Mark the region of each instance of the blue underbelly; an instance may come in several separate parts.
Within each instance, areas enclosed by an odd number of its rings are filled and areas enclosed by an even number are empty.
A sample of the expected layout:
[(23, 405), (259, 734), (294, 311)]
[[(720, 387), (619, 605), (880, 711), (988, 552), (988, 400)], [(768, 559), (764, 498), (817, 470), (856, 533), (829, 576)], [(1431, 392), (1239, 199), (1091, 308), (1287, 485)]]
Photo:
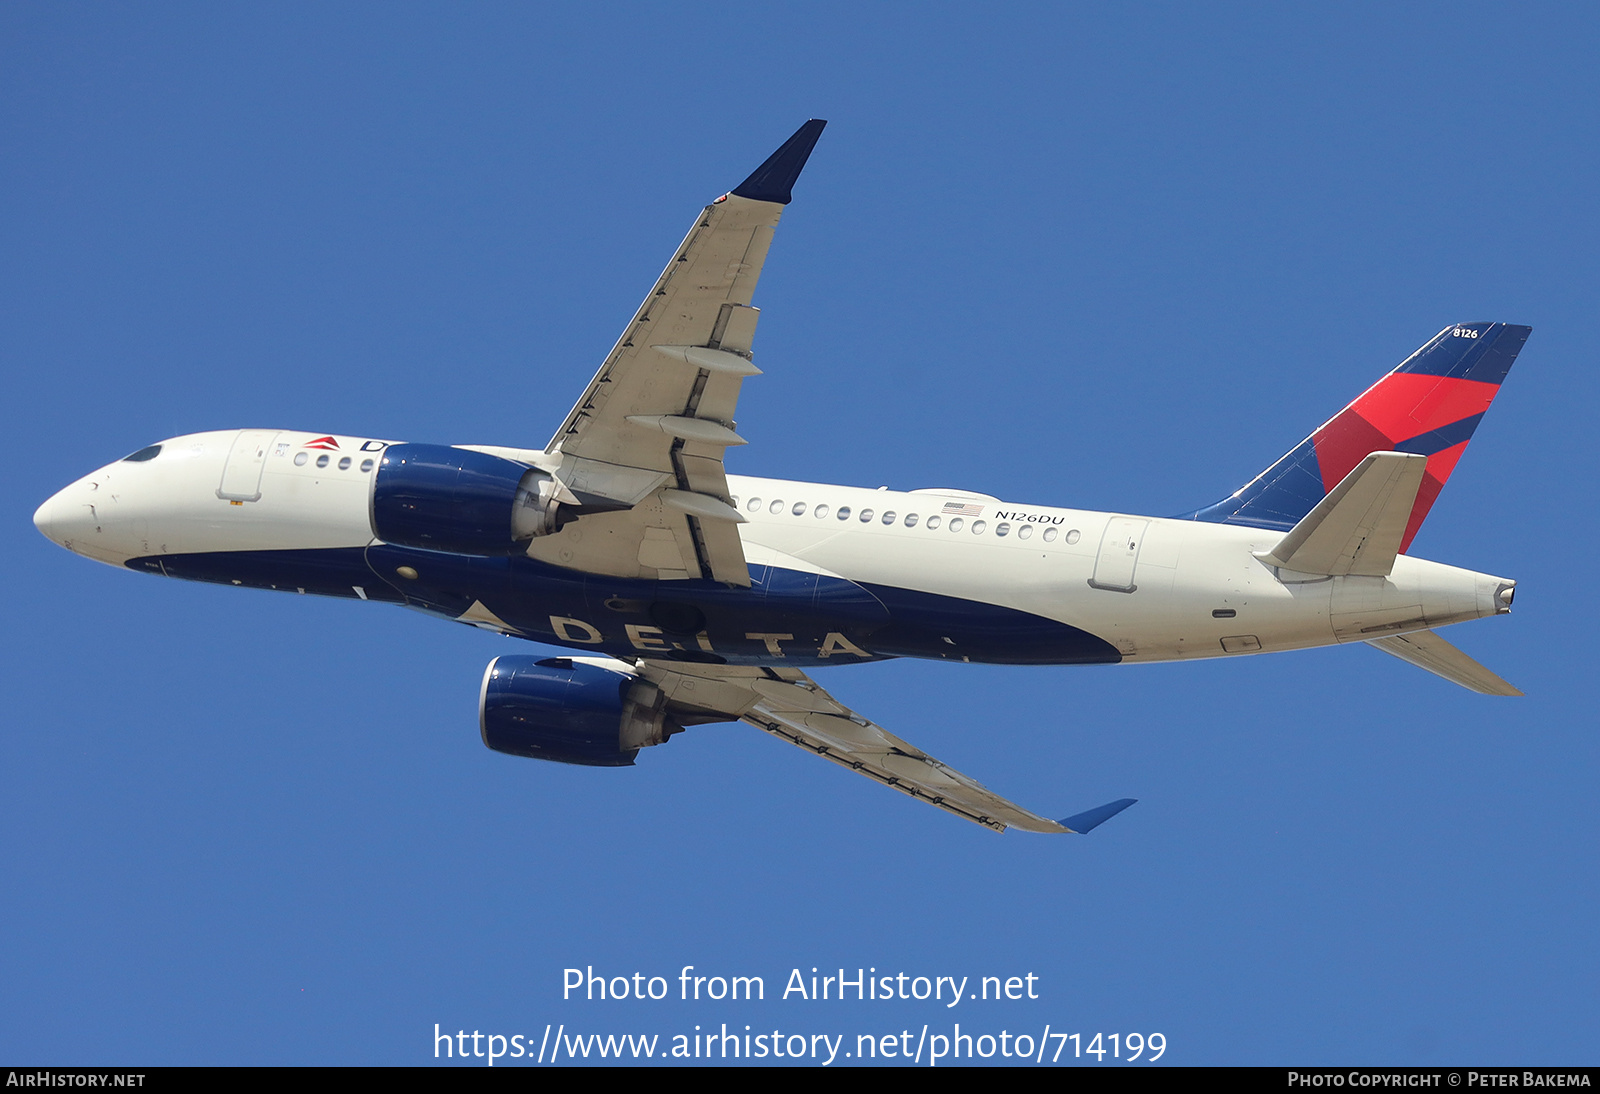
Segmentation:
[(750, 567), (752, 587), (745, 589), (700, 580), (657, 582), (589, 575), (520, 557), (476, 557), (381, 545), (364, 548), (229, 552), (152, 556), (129, 560), (129, 568), (189, 580), (400, 604), (453, 620), (464, 616), (493, 627), (496, 619), (522, 638), (629, 659), (643, 657), (748, 665), (784, 665), (807, 668), (902, 656), (984, 663), (1031, 664), (1113, 663), (1121, 659), (1113, 646), (1088, 632), (1038, 615), (974, 601), (760, 565)]

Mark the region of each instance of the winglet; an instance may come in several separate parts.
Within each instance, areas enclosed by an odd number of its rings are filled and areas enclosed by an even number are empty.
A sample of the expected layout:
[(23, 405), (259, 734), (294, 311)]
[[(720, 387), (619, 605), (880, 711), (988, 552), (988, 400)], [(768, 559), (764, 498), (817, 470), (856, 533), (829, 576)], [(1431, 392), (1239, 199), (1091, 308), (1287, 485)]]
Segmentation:
[(826, 124), (825, 120), (812, 119), (805, 123), (743, 182), (731, 192), (734, 196), (786, 205), (791, 202), (791, 189), (805, 165)]
[(1058, 822), (1064, 827), (1078, 834), (1085, 834), (1135, 803), (1137, 799), (1125, 798), (1114, 801), (1093, 809), (1062, 819)]

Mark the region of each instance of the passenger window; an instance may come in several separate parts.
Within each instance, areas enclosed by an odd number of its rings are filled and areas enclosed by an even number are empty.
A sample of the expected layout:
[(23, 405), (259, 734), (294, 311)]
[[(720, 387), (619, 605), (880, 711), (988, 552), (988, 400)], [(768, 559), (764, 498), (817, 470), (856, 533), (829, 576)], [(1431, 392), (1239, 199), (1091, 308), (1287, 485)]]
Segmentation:
[(350, 468), (352, 461), (350, 457), (346, 456), (341, 458), (338, 464), (338, 469), (342, 471)]
[(1029, 524), (1024, 524), (1019, 527), (1017, 532), (1019, 539), (1025, 540), (1031, 537), (1033, 533), (1033, 526)]
[(995, 530), (997, 537), (1005, 537), (1010, 532), (1010, 527), (1008, 523), (1001, 523), (997, 525)]
[(883, 515), (881, 522), (886, 526), (894, 524), (896, 519), (897, 514), (893, 511), (886, 511)]
[(374, 465), (374, 461), (371, 458), (363, 460), (360, 466), (360, 471), (364, 473), (371, 471)]
[(776, 499), (769, 505), (769, 512), (773, 514), (781, 514), (784, 508), (783, 500)]
[(308, 461), (309, 457), (307, 452), (301, 451), (296, 454), (293, 461), (296, 467), (305, 466)]
[(792, 514), (796, 516), (801, 516), (805, 513), (807, 506), (806, 502), (795, 502), (791, 510)]
[(1057, 528), (1052, 527), (1045, 530), (1043, 534), (1043, 538), (1046, 542), (1053, 541), (1057, 535)]
[(930, 529), (937, 529), (941, 523), (941, 517), (938, 515), (931, 515), (926, 522), (926, 527)]
[(917, 514), (912, 513), (905, 516), (904, 523), (906, 527), (915, 527), (917, 524), (919, 519)]
[(760, 497), (752, 497), (749, 501), (747, 507), (748, 511), (753, 512), (759, 511), (762, 503)]
[(874, 512), (870, 507), (862, 510), (859, 518), (861, 522), (866, 523), (872, 519)]
[(956, 517), (957, 518), (952, 518), (949, 524), (949, 529), (953, 532), (959, 532), (963, 526), (964, 522), (962, 518)]
[(982, 534), (986, 528), (986, 521), (979, 520), (974, 522), (972, 529), (974, 534)]
[(1075, 544), (1079, 541), (1080, 537), (1079, 531), (1074, 529), (1067, 532), (1065, 539), (1068, 544)]
[(851, 508), (847, 506), (841, 506), (837, 511), (837, 519), (843, 521), (848, 519), (851, 513)]
[(316, 466), (319, 468), (326, 468), (330, 461), (330, 457), (326, 454), (321, 454), (316, 461)]
[(814, 515), (819, 519), (824, 518), (829, 514), (829, 506), (826, 504), (820, 504), (815, 508)]

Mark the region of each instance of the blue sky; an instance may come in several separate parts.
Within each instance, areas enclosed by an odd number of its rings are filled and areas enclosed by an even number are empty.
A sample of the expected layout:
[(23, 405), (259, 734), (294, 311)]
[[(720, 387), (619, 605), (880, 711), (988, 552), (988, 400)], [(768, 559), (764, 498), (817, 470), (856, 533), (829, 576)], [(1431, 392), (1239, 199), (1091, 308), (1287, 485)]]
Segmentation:
[[(1584, 560), (1594, 539), (1592, 331), (1596, 316), (1597, 18), (1589, 5), (810, 5), (11, 5), (0, 8), (0, 334), (11, 467), (0, 483), (13, 606), (2, 636), (0, 1058), (15, 1063), (431, 1063), (433, 1030), (683, 1033), (721, 1025), (849, 1035), (935, 1029), (1164, 1033), (1170, 1063), (1595, 1063), (1597, 1018), (1593, 594)], [(745, 385), (733, 472), (865, 485), (969, 487), (1019, 501), (1170, 515), (1226, 495), (1449, 322), (1531, 323), (1532, 337), (1412, 552), (1521, 581), (1515, 614), (1451, 630), (1447, 637), (1528, 692), (1520, 701), (1479, 697), (1363, 647), (1167, 667), (1035, 669), (895, 662), (826, 674), (822, 684), (893, 731), (1025, 805), (1058, 816), (1125, 795), (1142, 801), (1086, 839), (996, 835), (894, 795), (740, 725), (700, 727), (619, 772), (517, 761), (482, 748), (473, 704), (482, 667), (512, 642), (390, 608), (168, 582), (96, 565), (44, 541), (28, 520), (39, 501), (81, 474), (165, 435), (255, 425), (443, 442), (542, 445), (703, 204), (734, 185), (808, 116), (831, 120), (780, 228), (761, 285), (760, 379)], [(972, 977), (1037, 974), (1040, 998), (999, 1004), (813, 1003), (776, 999), (793, 967)], [(563, 968), (765, 976), (762, 1004), (563, 1002)]]

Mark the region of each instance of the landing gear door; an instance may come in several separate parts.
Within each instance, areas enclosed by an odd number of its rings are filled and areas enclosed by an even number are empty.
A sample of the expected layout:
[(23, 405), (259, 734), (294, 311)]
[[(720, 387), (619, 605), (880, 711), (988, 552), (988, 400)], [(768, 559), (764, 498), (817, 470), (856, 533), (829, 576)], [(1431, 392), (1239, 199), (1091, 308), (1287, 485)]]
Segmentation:
[(1131, 593), (1135, 591), (1135, 570), (1139, 552), (1149, 520), (1115, 517), (1109, 521), (1101, 541), (1094, 572), (1088, 584), (1098, 589)]
[(261, 498), (260, 485), (266, 459), (278, 430), (250, 430), (241, 430), (234, 440), (224, 468), (217, 496), (222, 499), (237, 502), (252, 502)]

